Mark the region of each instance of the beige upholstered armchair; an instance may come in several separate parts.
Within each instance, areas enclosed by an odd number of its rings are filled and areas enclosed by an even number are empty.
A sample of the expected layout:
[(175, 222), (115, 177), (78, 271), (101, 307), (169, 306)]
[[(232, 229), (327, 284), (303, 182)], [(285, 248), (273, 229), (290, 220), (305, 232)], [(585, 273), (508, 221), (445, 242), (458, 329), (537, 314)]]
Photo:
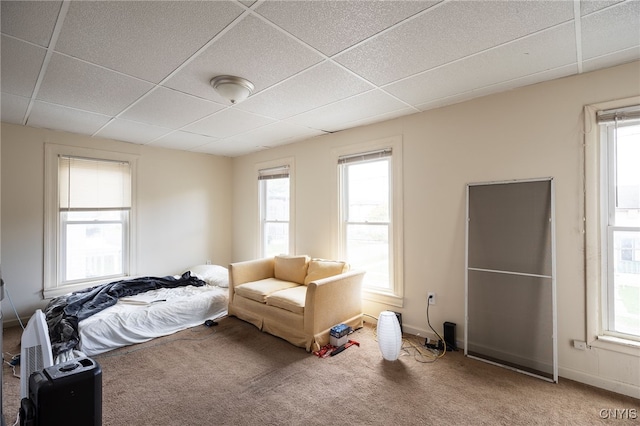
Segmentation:
[(350, 270), (345, 262), (316, 259), (311, 259), (307, 256), (278, 256), (269, 258), (233, 263), (229, 266), (229, 315), (235, 316), (253, 324), (261, 330), (280, 337), (297, 346), (304, 347), (307, 351), (316, 350), (329, 342), (329, 331), (333, 326), (343, 323), (355, 329), (362, 327), (362, 311), (361, 288), (364, 271)]

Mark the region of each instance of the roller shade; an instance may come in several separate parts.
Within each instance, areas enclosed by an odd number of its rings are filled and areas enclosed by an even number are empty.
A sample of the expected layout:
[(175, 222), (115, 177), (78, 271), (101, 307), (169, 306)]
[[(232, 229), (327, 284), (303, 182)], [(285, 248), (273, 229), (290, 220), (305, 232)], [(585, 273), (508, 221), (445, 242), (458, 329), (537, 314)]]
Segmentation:
[(258, 180), (276, 179), (283, 178), (289, 178), (289, 168), (288, 164), (283, 166), (274, 167), (272, 168), (262, 169), (258, 171)]
[(58, 156), (59, 176), (59, 209), (64, 210), (119, 210), (131, 208), (131, 167), (129, 162), (90, 159), (75, 157)]
[(597, 120), (598, 124), (607, 124), (616, 122), (618, 123), (634, 121), (640, 121), (640, 105), (610, 110), (599, 111), (597, 114)]
[(392, 148), (386, 148), (384, 149), (355, 154), (340, 156), (338, 159), (338, 165), (359, 162), (378, 159), (386, 157), (390, 157), (392, 154)]

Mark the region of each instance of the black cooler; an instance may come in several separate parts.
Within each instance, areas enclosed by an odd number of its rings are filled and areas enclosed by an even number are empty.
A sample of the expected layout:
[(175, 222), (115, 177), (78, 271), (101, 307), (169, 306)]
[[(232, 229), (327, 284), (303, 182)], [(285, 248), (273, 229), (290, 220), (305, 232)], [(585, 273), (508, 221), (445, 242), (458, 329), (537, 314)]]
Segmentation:
[(20, 426), (30, 426), (58, 425), (73, 426), (98, 426), (102, 424), (102, 371), (98, 363), (89, 358), (79, 358), (68, 362), (55, 365), (33, 373), (29, 380), (29, 397), (22, 400), (20, 412)]

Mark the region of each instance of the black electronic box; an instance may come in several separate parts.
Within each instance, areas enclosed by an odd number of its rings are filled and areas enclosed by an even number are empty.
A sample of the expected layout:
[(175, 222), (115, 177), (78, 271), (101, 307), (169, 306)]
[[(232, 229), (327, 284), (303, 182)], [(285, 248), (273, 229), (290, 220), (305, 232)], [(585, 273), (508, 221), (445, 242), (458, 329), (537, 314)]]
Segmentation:
[(58, 364), (32, 373), (29, 379), (29, 398), (25, 398), (21, 401), (20, 414), (20, 426), (29, 426), (63, 425), (68, 426), (98, 426), (102, 424), (102, 370), (98, 363), (89, 358), (79, 358), (67, 362)]

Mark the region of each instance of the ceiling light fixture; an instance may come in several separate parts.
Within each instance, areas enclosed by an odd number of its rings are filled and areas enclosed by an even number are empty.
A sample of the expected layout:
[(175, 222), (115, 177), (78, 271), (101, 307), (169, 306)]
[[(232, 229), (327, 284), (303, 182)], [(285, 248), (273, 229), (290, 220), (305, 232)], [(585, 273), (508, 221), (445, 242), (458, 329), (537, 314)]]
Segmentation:
[(210, 82), (211, 86), (218, 92), (218, 94), (227, 99), (233, 104), (241, 102), (247, 98), (254, 91), (254, 85), (249, 81), (243, 78), (229, 75), (221, 75), (213, 78)]

